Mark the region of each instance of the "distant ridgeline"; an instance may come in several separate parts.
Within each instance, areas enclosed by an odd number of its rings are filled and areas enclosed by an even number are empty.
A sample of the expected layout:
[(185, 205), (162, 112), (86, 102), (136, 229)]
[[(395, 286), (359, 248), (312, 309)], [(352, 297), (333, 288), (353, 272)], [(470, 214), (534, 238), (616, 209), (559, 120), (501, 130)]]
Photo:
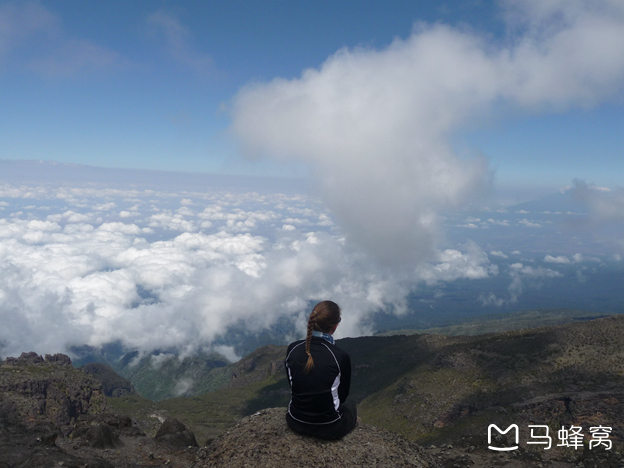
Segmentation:
[(487, 315), (463, 320), (456, 320), (448, 324), (434, 327), (382, 331), (375, 335), (380, 336), (422, 334), (437, 334), (457, 336), (462, 335), (472, 336), (483, 334), (560, 325), (582, 321), (593, 320), (610, 316), (609, 314), (602, 314), (582, 310), (560, 309), (538, 309), (518, 312)]

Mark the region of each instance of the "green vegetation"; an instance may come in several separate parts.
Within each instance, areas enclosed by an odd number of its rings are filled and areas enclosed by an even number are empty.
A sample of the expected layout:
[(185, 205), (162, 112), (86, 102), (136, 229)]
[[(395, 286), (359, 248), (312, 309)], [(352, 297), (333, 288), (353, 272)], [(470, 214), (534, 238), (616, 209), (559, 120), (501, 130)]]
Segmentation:
[(230, 377), (227, 360), (218, 354), (206, 354), (200, 353), (191, 357), (181, 358), (173, 354), (162, 353), (141, 356), (136, 352), (132, 352), (116, 363), (115, 370), (122, 376), (130, 380), (137, 391), (146, 398), (156, 401), (162, 400), (176, 396), (192, 396), (214, 391), (228, 384)]

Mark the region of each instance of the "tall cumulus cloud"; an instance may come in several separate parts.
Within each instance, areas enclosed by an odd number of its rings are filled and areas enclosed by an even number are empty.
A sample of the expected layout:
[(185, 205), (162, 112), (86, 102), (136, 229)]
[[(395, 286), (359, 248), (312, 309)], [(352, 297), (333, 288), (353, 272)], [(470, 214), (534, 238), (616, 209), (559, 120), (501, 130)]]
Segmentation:
[(302, 161), (313, 166), (323, 197), (350, 239), (382, 262), (393, 265), (417, 263), (434, 257), (439, 235), (438, 212), (462, 205), (469, 196), (486, 187), (491, 177), (487, 162), (479, 158), (465, 159), (453, 152), (452, 135), (486, 116), (496, 116), (505, 109), (526, 112), (560, 111), (574, 106), (591, 107), (621, 91), (624, 74), (624, 4), (617, 0), (529, 1), (502, 2), (508, 35), (495, 40), (466, 29), (460, 29), (441, 24), (416, 24), (410, 38), (398, 39), (382, 51), (363, 48), (343, 49), (327, 59), (319, 69), (306, 69), (298, 79), (277, 78), (269, 82), (251, 84), (239, 91), (232, 105), (232, 130), (246, 153)]

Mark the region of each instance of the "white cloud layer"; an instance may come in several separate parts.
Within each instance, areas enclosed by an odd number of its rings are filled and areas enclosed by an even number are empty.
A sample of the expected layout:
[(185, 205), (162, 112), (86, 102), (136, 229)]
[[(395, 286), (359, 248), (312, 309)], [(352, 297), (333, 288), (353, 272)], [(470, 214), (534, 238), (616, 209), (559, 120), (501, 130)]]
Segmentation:
[[(485, 254), (475, 245), (442, 251), (431, 261), (406, 274), (375, 267), (363, 252), (352, 248), (332, 223), (329, 213), (315, 201), (302, 196), (239, 194), (224, 192), (186, 193), (43, 186), (0, 185), (0, 196), (4, 201), (0, 224), (0, 354), (10, 356), (30, 349), (41, 353), (65, 351), (72, 345), (100, 345), (119, 340), (127, 346), (145, 350), (176, 348), (183, 353), (207, 347), (234, 325), (259, 332), (286, 318), (303, 333), (311, 302), (331, 298), (340, 304), (345, 314), (338, 335), (349, 336), (370, 332), (368, 317), (381, 310), (399, 313), (406, 311), (406, 296), (416, 282), (429, 284), (461, 278), (480, 279), (497, 273)], [(119, 213), (126, 211), (137, 213), (130, 219)], [(219, 348), (234, 356), (234, 349)]]
[[(490, 177), (486, 162), (479, 159), (465, 160), (453, 153), (450, 142), (453, 134), (486, 115), (493, 115), (506, 108), (532, 112), (555, 111), (578, 106), (591, 107), (621, 91), (624, 79), (624, 4), (618, 0), (573, 1), (509, 0), (506, 5), (507, 40), (495, 42), (472, 31), (441, 25), (416, 24), (413, 34), (405, 40), (397, 39), (385, 50), (355, 49), (338, 51), (318, 69), (306, 69), (297, 80), (276, 79), (243, 88), (234, 100), (232, 129), (246, 152), (284, 159), (299, 159), (315, 168), (317, 180), (325, 200), (350, 239), (383, 262), (392, 264), (409, 263), (435, 258), (439, 211), (462, 204), (470, 194), (486, 186)], [(526, 227), (540, 226), (526, 219)]]

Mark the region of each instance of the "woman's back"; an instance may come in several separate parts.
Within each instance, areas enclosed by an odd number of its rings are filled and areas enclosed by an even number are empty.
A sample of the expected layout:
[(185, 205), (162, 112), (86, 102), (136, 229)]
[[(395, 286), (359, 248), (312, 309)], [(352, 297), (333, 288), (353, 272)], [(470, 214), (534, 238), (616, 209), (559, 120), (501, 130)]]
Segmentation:
[(317, 304), (310, 315), (306, 339), (292, 343), (288, 348), (285, 363), (285, 367), (291, 388), (291, 399), (286, 417), (289, 426), (294, 432), (329, 439), (339, 439), (352, 430), (356, 423), (357, 413), (355, 405), (347, 401), (350, 388), (351, 374), (351, 364), (349, 355), (334, 344), (332, 336), (341, 320), (339, 306), (330, 300)]
[(287, 373), (291, 386), (292, 395), (288, 413), (297, 421), (313, 424), (320, 424), (332, 422), (341, 419), (338, 410), (341, 402), (345, 401), (349, 393), (351, 374), (351, 365), (349, 355), (335, 345), (328, 342), (322, 338), (312, 337), (310, 350), (314, 358), (314, 368), (307, 374), (304, 369), (307, 358), (305, 347), (305, 340), (293, 343), (289, 346), (285, 363)]

